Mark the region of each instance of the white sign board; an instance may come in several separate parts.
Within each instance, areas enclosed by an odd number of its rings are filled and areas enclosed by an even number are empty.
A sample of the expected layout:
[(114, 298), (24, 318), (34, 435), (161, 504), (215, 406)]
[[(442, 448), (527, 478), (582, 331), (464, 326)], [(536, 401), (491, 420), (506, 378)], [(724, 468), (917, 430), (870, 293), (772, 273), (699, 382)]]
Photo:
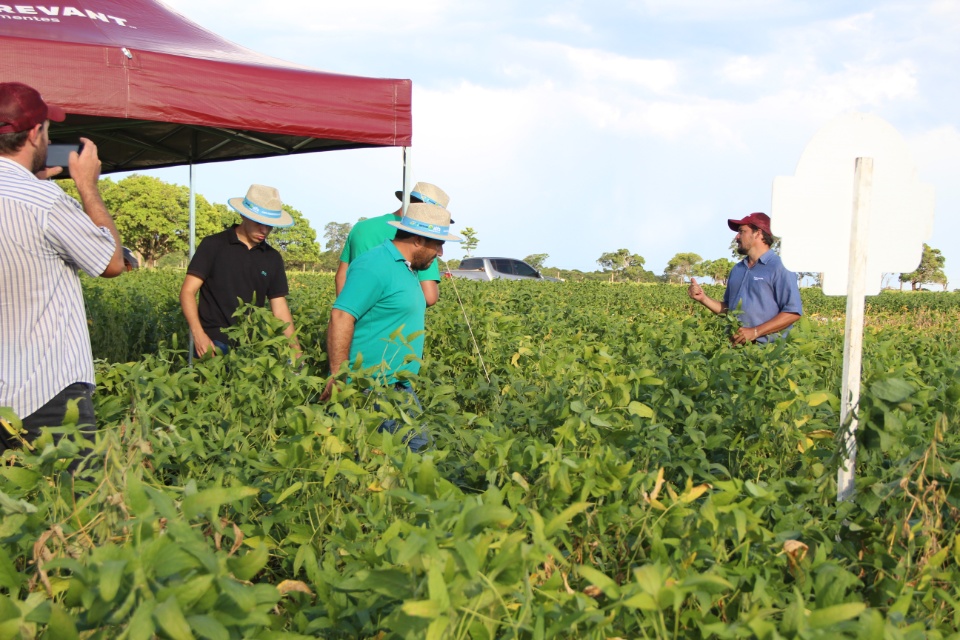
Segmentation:
[(822, 290), (829, 295), (846, 295), (848, 291), (855, 162), (860, 157), (873, 158), (873, 184), (866, 243), (865, 294), (879, 294), (883, 273), (912, 272), (919, 266), (923, 244), (932, 234), (934, 199), (933, 186), (918, 183), (915, 167), (905, 141), (891, 125), (874, 115), (849, 114), (830, 122), (816, 134), (803, 151), (794, 177), (778, 177), (774, 179), (770, 230), (782, 238), (780, 255), (786, 267), (792, 271), (823, 273)]

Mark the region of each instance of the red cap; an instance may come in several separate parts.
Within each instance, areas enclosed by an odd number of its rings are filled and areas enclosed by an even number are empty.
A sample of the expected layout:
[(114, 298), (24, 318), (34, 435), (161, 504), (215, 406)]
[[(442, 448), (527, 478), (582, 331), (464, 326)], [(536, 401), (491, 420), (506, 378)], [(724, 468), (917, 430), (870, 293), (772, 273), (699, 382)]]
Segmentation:
[(45, 103), (38, 92), (34, 89), (24, 84), (16, 82), (5, 82), (0, 84), (0, 134), (14, 133), (28, 130), (39, 124), (43, 124), (47, 120), (62, 122), (65, 118), (65, 113), (61, 107)]
[(772, 235), (770, 227), (770, 218), (764, 213), (756, 212), (751, 214), (740, 220), (728, 219), (728, 225), (731, 230), (735, 231), (739, 231), (739, 227), (743, 225), (752, 225)]

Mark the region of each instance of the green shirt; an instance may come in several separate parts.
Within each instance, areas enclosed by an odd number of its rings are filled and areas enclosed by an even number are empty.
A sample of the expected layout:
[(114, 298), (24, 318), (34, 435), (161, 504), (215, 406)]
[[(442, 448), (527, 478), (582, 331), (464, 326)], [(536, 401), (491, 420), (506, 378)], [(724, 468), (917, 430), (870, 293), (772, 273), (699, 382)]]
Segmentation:
[[(340, 257), (340, 261), (349, 264), (354, 260), (371, 249), (380, 245), (386, 240), (394, 240), (397, 229), (386, 223), (393, 221), (398, 221), (402, 218), (391, 213), (361, 221), (355, 224), (351, 230)], [(436, 258), (426, 270), (418, 272), (418, 281), (440, 281), (438, 261)]]
[[(426, 304), (417, 277), (392, 241), (387, 240), (350, 263), (345, 284), (333, 307), (350, 314), (356, 320), (349, 358), (352, 367), (357, 362), (358, 356), (362, 356), (363, 367), (367, 368), (383, 363), (383, 375), (387, 384), (396, 382), (396, 371), (403, 370), (413, 373), (419, 372), (424, 342), (424, 324)], [(418, 358), (405, 363), (405, 359), (410, 353)], [(390, 338), (399, 330), (401, 336)]]

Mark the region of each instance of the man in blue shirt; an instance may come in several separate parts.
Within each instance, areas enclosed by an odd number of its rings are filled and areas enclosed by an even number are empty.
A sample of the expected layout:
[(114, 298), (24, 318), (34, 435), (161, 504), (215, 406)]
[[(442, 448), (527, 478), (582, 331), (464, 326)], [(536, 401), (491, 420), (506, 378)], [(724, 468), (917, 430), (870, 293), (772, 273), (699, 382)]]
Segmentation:
[[(350, 263), (344, 285), (333, 306), (327, 334), (327, 348), (331, 377), (320, 399), (324, 401), (330, 397), (335, 378), (344, 364), (365, 369), (379, 381), (411, 395), (414, 402), (419, 405), (415, 392), (399, 373), (418, 373), (423, 352), (426, 302), (417, 276), (443, 254), (443, 246), (446, 241), (461, 242), (460, 238), (450, 233), (450, 213), (438, 204), (411, 203), (401, 220), (384, 222), (396, 230), (395, 237), (364, 253)], [(429, 444), (428, 434), (420, 433), (409, 438), (407, 444), (413, 452), (421, 450)], [(398, 427), (395, 421), (386, 421), (380, 429), (395, 432)]]
[(717, 314), (741, 307), (741, 328), (730, 337), (733, 344), (740, 345), (752, 342), (771, 342), (788, 331), (790, 326), (801, 317), (802, 309), (797, 276), (784, 267), (778, 255), (770, 249), (774, 241), (770, 228), (770, 219), (765, 213), (753, 213), (740, 220), (728, 219), (728, 227), (737, 232), (736, 241), (738, 253), (746, 257), (731, 272), (722, 302), (710, 298), (693, 278), (687, 292), (690, 297)]

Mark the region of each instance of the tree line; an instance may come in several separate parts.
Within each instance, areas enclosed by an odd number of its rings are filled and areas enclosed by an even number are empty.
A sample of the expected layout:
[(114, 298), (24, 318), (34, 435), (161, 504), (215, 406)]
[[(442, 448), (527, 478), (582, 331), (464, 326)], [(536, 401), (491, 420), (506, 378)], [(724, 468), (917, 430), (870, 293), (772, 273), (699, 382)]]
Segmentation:
[[(139, 254), (146, 266), (187, 266), (189, 245), (189, 189), (185, 186), (168, 183), (151, 176), (134, 174), (116, 182), (108, 177), (100, 180), (100, 190), (107, 208), (111, 211), (125, 246)], [(739, 256), (736, 252), (736, 245), (733, 241), (730, 247), (733, 260), (726, 258), (707, 260), (692, 252), (677, 253), (668, 263), (663, 273), (659, 275), (645, 268), (645, 258), (624, 248), (604, 253), (596, 260), (600, 270), (589, 272), (545, 266), (550, 254), (537, 253), (526, 256), (523, 260), (539, 271), (568, 281), (603, 280), (611, 282), (658, 282), (683, 283), (694, 277), (707, 277), (722, 286)], [(289, 269), (336, 272), (340, 254), (352, 227), (351, 223), (329, 222), (324, 227), (325, 246), (321, 249), (316, 232), (300, 211), (286, 204), (282, 207), (296, 220), (292, 227), (274, 229), (269, 242), (281, 252)], [(196, 199), (196, 241), (240, 222), (240, 216), (225, 204), (212, 203), (198, 193)], [(940, 284), (946, 289), (949, 285), (944, 271), (945, 259), (940, 250), (924, 244), (921, 262), (915, 271), (898, 275), (901, 285), (909, 283), (915, 291), (925, 284)], [(479, 244), (476, 231), (468, 226), (460, 234), (465, 239), (461, 246), (469, 257)], [(63, 180), (58, 183), (69, 194), (79, 199), (73, 180)], [(808, 278), (819, 286), (820, 273), (798, 273), (800, 279)], [(446, 268), (457, 269), (460, 261), (452, 259), (446, 261)], [(773, 250), (778, 251), (779, 242), (774, 242)]]

